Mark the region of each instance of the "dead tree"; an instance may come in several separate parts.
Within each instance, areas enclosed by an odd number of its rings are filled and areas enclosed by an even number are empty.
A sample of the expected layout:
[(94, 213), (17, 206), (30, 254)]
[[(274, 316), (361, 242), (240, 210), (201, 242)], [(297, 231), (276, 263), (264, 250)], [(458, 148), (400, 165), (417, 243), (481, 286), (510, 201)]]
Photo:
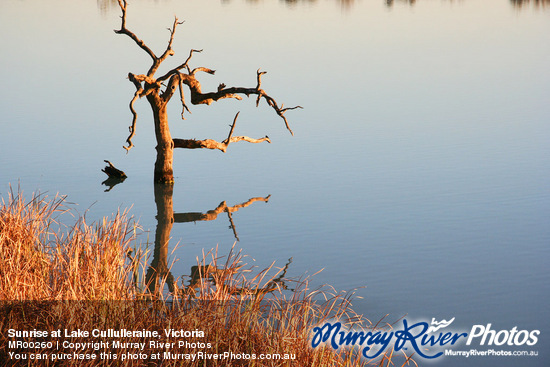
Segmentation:
[(167, 104), (178, 89), (182, 107), (181, 117), (184, 118), (185, 111), (190, 112), (184, 97), (184, 84), (189, 90), (191, 103), (195, 105), (202, 104), (210, 104), (215, 101), (227, 98), (242, 99), (242, 95), (256, 95), (256, 106), (263, 98), (283, 120), (288, 131), (293, 134), (285, 115), (285, 111), (302, 107), (283, 108), (261, 88), (261, 76), (267, 72), (257, 70), (257, 85), (251, 88), (239, 87), (227, 87), (222, 82), (215, 92), (202, 93), (200, 82), (196, 78), (198, 73), (214, 74), (215, 71), (205, 67), (198, 67), (191, 69), (189, 63), (194, 53), (203, 51), (191, 49), (186, 61), (158, 77), (155, 74), (163, 62), (170, 56), (175, 55), (172, 46), (177, 26), (184, 23), (175, 18), (172, 27), (168, 29), (170, 34), (167, 47), (159, 57), (139, 38), (131, 31), (126, 26), (128, 4), (126, 0), (118, 0), (122, 13), (121, 28), (114, 33), (128, 35), (152, 60), (152, 64), (146, 74), (138, 74), (128, 73), (128, 79), (136, 86), (136, 91), (129, 105), (133, 118), (130, 128), (130, 133), (127, 139), (127, 146), (124, 147), (127, 151), (133, 147), (132, 139), (136, 131), (137, 114), (134, 108), (134, 103), (138, 98), (145, 97), (152, 108), (155, 128), (157, 156), (154, 169), (154, 182), (173, 183), (173, 148), (180, 148), (194, 149), (198, 148), (217, 149), (225, 152), (229, 144), (238, 141), (245, 141), (253, 143), (270, 142), (267, 136), (259, 139), (255, 139), (245, 136), (233, 136), (238, 113), (235, 117), (227, 139), (221, 142), (210, 139), (201, 140), (189, 139), (173, 139), (169, 129), (167, 110)]

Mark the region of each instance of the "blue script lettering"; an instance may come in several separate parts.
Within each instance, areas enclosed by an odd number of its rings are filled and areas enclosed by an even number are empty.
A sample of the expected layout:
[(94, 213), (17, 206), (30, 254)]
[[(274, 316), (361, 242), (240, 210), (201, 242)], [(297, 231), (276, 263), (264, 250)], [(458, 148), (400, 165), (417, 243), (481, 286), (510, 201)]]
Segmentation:
[[(326, 342), (330, 337), (333, 331), (335, 336), (341, 328), (341, 324), (342, 323), (338, 322), (333, 325), (328, 322), (322, 327), (316, 327), (313, 329), (314, 335), (312, 342), (312, 347), (314, 348), (318, 346), (322, 342)], [(339, 345), (335, 343), (334, 336), (331, 341), (331, 345), (334, 349), (338, 349)]]
[(460, 337), (467, 337), (467, 333), (456, 334), (452, 334), (450, 331), (445, 334), (440, 333), (436, 339), (434, 335), (429, 336), (429, 338), (427, 334), (423, 335), (421, 343), (423, 346), (429, 343), (431, 347), (438, 343), (442, 346), (447, 344), (450, 342), (451, 345), (454, 345)]
[[(322, 343), (327, 343), (330, 339), (330, 345), (335, 350), (343, 346), (348, 346), (353, 345), (363, 346), (362, 356), (371, 359), (376, 358), (382, 354), (388, 347), (395, 336), (394, 351), (402, 350), (408, 342), (412, 347), (416, 353), (424, 358), (431, 359), (439, 357), (444, 353), (440, 352), (430, 356), (422, 352), (420, 346), (443, 346), (450, 343), (452, 346), (462, 337), (467, 337), (467, 333), (454, 333), (449, 332), (432, 335), (428, 334), (429, 324), (425, 322), (419, 322), (410, 326), (406, 319), (403, 319), (403, 330), (388, 332), (377, 331), (373, 333), (372, 331), (354, 331), (342, 330), (342, 325), (339, 321), (333, 324), (329, 322), (325, 323), (322, 327), (315, 327), (311, 346), (314, 348), (318, 346)], [(373, 346), (378, 347), (373, 350)]]
[[(362, 353), (364, 357), (372, 359), (377, 357), (387, 348), (393, 337), (394, 333), (380, 332), (380, 331), (373, 333), (369, 331), (369, 332), (340, 331), (342, 327), (340, 321), (333, 324), (328, 322), (321, 327), (316, 327), (313, 329), (314, 335), (312, 339), (312, 347), (315, 348), (321, 343), (326, 343), (330, 338), (330, 345), (335, 350), (342, 346), (357, 345), (361, 346), (366, 343), (368, 345), (364, 348)], [(382, 347), (375, 354), (371, 355), (368, 354), (372, 345), (381, 345)]]
[(379, 344), (383, 345), (383, 348), (380, 348), (376, 353), (372, 355), (368, 355), (368, 351), (372, 348), (368, 347), (364, 347), (362, 354), (364, 357), (372, 359), (377, 357), (387, 348), (393, 337), (394, 332), (386, 333), (376, 332), (374, 335), (370, 332), (367, 334), (371, 334), (371, 336), (367, 343), (369, 346), (374, 344), (378, 345)]
[[(444, 336), (441, 332), (438, 337), (432, 336), (428, 337), (425, 333), (429, 327), (428, 323), (424, 322), (420, 322), (410, 326), (409, 327), (406, 319), (403, 319), (404, 330), (400, 331), (396, 331), (395, 335), (397, 339), (394, 350), (399, 351), (405, 344), (408, 341), (416, 352), (421, 356), (425, 358), (432, 359), (441, 356), (444, 352), (440, 352), (432, 356), (422, 353), (417, 343), (416, 339), (422, 336), (421, 341), (421, 345), (425, 345), (429, 343), (432, 346), (438, 344), (442, 346), (449, 343), (454, 344), (461, 336), (466, 337), (467, 333), (456, 334), (446, 333)], [(422, 328), (416, 335), (411, 334), (412, 329)]]
[[(428, 356), (423, 354), (420, 350), (416, 342), (416, 339), (425, 333), (429, 326), (427, 322), (420, 322), (413, 325), (409, 327), (406, 319), (403, 319), (404, 330), (396, 331), (395, 334), (397, 340), (395, 344), (395, 351), (398, 351), (403, 348), (406, 342), (408, 341), (416, 352), (420, 355), (425, 358), (435, 358), (443, 354), (443, 351), (433, 356)], [(410, 331), (419, 327), (423, 328), (415, 335), (413, 335)]]

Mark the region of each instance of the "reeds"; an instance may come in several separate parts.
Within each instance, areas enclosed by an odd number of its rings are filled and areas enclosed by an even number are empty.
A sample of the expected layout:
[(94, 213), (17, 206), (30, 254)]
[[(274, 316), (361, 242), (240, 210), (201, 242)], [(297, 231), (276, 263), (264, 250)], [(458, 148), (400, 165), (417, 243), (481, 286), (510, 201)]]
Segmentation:
[[(282, 282), (280, 275), (273, 266), (257, 273), (245, 268), (242, 253), (231, 250), (222, 263), (216, 249), (202, 255), (188, 285), (176, 280), (174, 289), (169, 295), (144, 293), (148, 286), (137, 286), (146, 276), (138, 270), (147, 268), (145, 256), (129, 256), (131, 244), (136, 241), (136, 225), (125, 211), (89, 226), (81, 216), (71, 228), (59, 224), (58, 217), (67, 211), (62, 198), (48, 200), (39, 194), (26, 203), (21, 195), (12, 192), (0, 210), (0, 365), (13, 366), (280, 366), (357, 366), (368, 364), (351, 349), (310, 348), (310, 333), (314, 326), (331, 318), (356, 322), (361, 320), (350, 308), (349, 296), (331, 292), (329, 288), (309, 291), (307, 280)], [(34, 349), (8, 348), (8, 343), (15, 340), (61, 343), (57, 348), (46, 346)], [(92, 336), (96, 332), (104, 332), (121, 330), (157, 332), (159, 336)], [(61, 344), (68, 339), (72, 343), (90, 343), (78, 353), (96, 355), (94, 360), (74, 358), (75, 348)], [(42, 330), (48, 332), (46, 337), (38, 338), (29, 335), (9, 338), (8, 329), (20, 331)], [(194, 337), (171, 336), (169, 330), (198, 332)], [(381, 366), (394, 365), (389, 354), (374, 363)], [(64, 337), (73, 330), (87, 331), (87, 336)], [(30, 353), (47, 357), (41, 360), (29, 359)], [(142, 349), (122, 343), (145, 343)], [(176, 343), (170, 348), (153, 342)], [(185, 359), (185, 355), (195, 355), (195, 360)], [(208, 359), (206, 355), (217, 355), (219, 359)]]
[(40, 195), (35, 195), (29, 202), (25, 202), (22, 195), (10, 192), (7, 203), (3, 199), (0, 211), (0, 300), (49, 300), (123, 300), (133, 297), (131, 285), (128, 280), (129, 269), (126, 265), (126, 254), (136, 228), (125, 212), (116, 214), (111, 220), (105, 219), (99, 224), (88, 225), (83, 218), (79, 218), (73, 226), (64, 231), (56, 219), (68, 210), (63, 205), (63, 198), (58, 196), (51, 201)]

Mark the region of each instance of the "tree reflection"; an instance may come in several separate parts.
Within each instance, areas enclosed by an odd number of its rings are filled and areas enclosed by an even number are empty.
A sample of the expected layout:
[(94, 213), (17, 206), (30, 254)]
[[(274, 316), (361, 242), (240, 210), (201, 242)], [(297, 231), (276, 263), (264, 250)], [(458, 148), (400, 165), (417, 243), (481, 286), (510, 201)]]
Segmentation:
[(108, 192), (115, 186), (123, 182), (124, 182), (125, 178), (116, 178), (110, 177), (108, 178), (101, 183), (106, 186), (108, 187), (103, 191)]
[(202, 221), (211, 221), (216, 220), (219, 214), (224, 212), (227, 213), (230, 224), (228, 228), (232, 229), (235, 238), (238, 242), (239, 240), (238, 234), (232, 217), (232, 213), (237, 211), (240, 209), (248, 206), (254, 202), (259, 201), (268, 202), (271, 195), (269, 195), (265, 197), (255, 197), (250, 199), (244, 203), (229, 207), (225, 201), (221, 202), (215, 209), (207, 211), (206, 213), (195, 212), (179, 213), (174, 213), (174, 222), (179, 223)]
[(527, 6), (533, 3), (534, 7), (544, 7), (550, 5), (550, 0), (510, 0), (513, 6), (520, 8), (524, 6)]
[(168, 185), (154, 184), (154, 197), (157, 209), (157, 214), (156, 216), (157, 224), (155, 232), (155, 244), (152, 261), (146, 273), (146, 284), (151, 294), (155, 294), (162, 291), (162, 283), (166, 283), (170, 292), (174, 292), (174, 277), (170, 271), (168, 264), (168, 247), (170, 239), (170, 235), (174, 221), (173, 202), (172, 198), (173, 194), (173, 185)]
[[(201, 287), (201, 282), (206, 281), (213, 283), (211, 284), (217, 285), (217, 278), (223, 278), (223, 273), (228, 271), (224, 268), (220, 268), (209, 265), (200, 266), (196, 265), (191, 267), (191, 273), (189, 283), (183, 290), (183, 295), (194, 296), (197, 289)], [(233, 287), (230, 289), (225, 289), (231, 293), (243, 295), (259, 295), (272, 292), (278, 289), (295, 291), (286, 285), (284, 278), (285, 277), (289, 266), (292, 262), (292, 258), (289, 258), (283, 269), (279, 272), (278, 276), (267, 282), (263, 287), (251, 289), (243, 287)], [(228, 287), (225, 283), (223, 286)]]
[[(398, 0), (398, 2), (403, 4), (407, 4), (411, 6), (415, 4), (416, 2), (416, 0)], [(385, 0), (386, 4), (388, 7), (392, 7), (394, 5), (395, 1), (393, 0)]]
[[(168, 286), (169, 292), (173, 294), (176, 289), (175, 280), (168, 263), (168, 253), (171, 231), (174, 223), (182, 223), (202, 221), (212, 221), (217, 219), (219, 214), (226, 213), (228, 217), (231, 229), (236, 240), (239, 240), (232, 214), (258, 201), (267, 203), (271, 195), (264, 197), (254, 197), (240, 204), (228, 206), (225, 200), (215, 208), (204, 212), (193, 212), (175, 213), (173, 209), (173, 185), (154, 184), (154, 197), (157, 208), (155, 238), (155, 246), (151, 263), (145, 275), (145, 283), (151, 295), (157, 295), (163, 291), (164, 285)], [(226, 270), (207, 266), (195, 266), (191, 268), (190, 282), (186, 289), (188, 296), (202, 279), (213, 281), (215, 273)], [(279, 276), (271, 281), (262, 288), (262, 292), (270, 292), (277, 288), (287, 289), (282, 280), (291, 261), (291, 258)]]
[[(96, 0), (97, 8), (98, 6), (99, 11), (102, 15), (106, 15), (113, 10), (118, 13), (120, 10), (118, 3), (118, 0)], [(156, 3), (167, 2), (170, 0), (141, 0), (145, 2), (147, 1)], [(134, 4), (135, 0), (131, 2)]]
[[(510, 0), (513, 6), (519, 8), (526, 6), (532, 5), (536, 8), (541, 7), (550, 6), (550, 0)], [(118, 4), (117, 0), (96, 0), (99, 11), (104, 16), (113, 10), (118, 12)], [(384, 2), (388, 7), (392, 7), (396, 4), (405, 4), (411, 6), (416, 4), (418, 0), (379, 0)], [(290, 7), (302, 3), (317, 3), (319, 0), (280, 0)], [(355, 4), (355, 0), (334, 0), (341, 4), (342, 8), (349, 9)], [(266, 0), (247, 0), (247, 3), (254, 4), (260, 3)], [(230, 4), (232, 0), (220, 0), (221, 3), (226, 4)], [(159, 0), (151, 0), (149, 1), (159, 2)]]
[[(532, 4), (535, 8), (540, 7), (544, 7), (550, 5), (550, 0), (510, 0), (513, 6), (520, 8)], [(385, 0), (387, 6), (390, 7), (397, 3), (402, 4), (407, 4), (411, 6), (415, 5), (418, 2), (415, 0)], [(449, 0), (447, 1), (451, 2), (454, 0)]]
[(118, 11), (118, 1), (116, 0), (96, 0), (98, 9), (100, 13), (104, 16), (111, 12), (113, 8), (117, 11)]
[[(118, 0), (96, 0), (98, 8), (101, 14), (105, 16), (112, 11), (119, 12)], [(289, 6), (293, 6), (302, 3), (315, 3), (319, 0), (280, 0)], [(341, 4), (342, 8), (350, 8), (354, 4), (355, 0), (335, 0)], [(265, 0), (246, 0), (247, 3), (252, 4), (256, 4), (260, 3)], [(230, 4), (232, 0), (220, 0), (221, 3), (226, 4)], [(158, 0), (148, 0), (157, 3), (160, 1)]]

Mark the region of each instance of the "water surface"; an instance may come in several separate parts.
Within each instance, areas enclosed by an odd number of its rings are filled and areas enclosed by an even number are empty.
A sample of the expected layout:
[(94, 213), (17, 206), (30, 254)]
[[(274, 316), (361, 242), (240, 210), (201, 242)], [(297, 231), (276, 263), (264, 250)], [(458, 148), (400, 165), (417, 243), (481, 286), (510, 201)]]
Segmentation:
[[(253, 87), (257, 68), (268, 70), (262, 86), (284, 105), (300, 104), (306, 108), (286, 113), (296, 136), (289, 135), (280, 119), (265, 104), (256, 110), (253, 100), (221, 101), (211, 106), (191, 106), (192, 113), (182, 122), (177, 98), (170, 108), (173, 137), (225, 139), (235, 112), (241, 111), (236, 133), (253, 137), (269, 135), (273, 144), (233, 144), (226, 154), (212, 151), (175, 151), (173, 209), (177, 213), (207, 213), (224, 201), (232, 207), (255, 197), (270, 197), (233, 213), (231, 221), (224, 212), (214, 221), (174, 223), (169, 254), (176, 244), (174, 276), (186, 275), (203, 248), (228, 252), (234, 242), (261, 267), (275, 261), (282, 267), (293, 257), (287, 276), (299, 276), (325, 270), (313, 278), (312, 286), (329, 283), (339, 290), (361, 287), (354, 308), (374, 322), (386, 314), (396, 319), (406, 314), (421, 320), (457, 318), (457, 326), (492, 323), (496, 329), (541, 329), (537, 360), (521, 360), (524, 366), (547, 366), (550, 326), (544, 311), (550, 300), (549, 261), (550, 103), (550, 8), (546, 2), (474, 1), (370, 1), (352, 2), (322, 1), (291, 2), (263, 1), (140, 1), (130, 3), (128, 26), (159, 53), (165, 45), (174, 14), (185, 20), (176, 37), (170, 67), (182, 62), (191, 47), (205, 50), (193, 57), (193, 65), (217, 69), (216, 76), (203, 76), (203, 89), (215, 89), (219, 83)], [(122, 150), (131, 116), (127, 106), (135, 87), (125, 79), (128, 72), (145, 73), (150, 59), (126, 37), (112, 33), (120, 22), (116, 3), (105, 1), (4, 1), (0, 5), (0, 75), (4, 86), (0, 92), (1, 195), (5, 197), (9, 184), (19, 184), (28, 195), (33, 191), (63, 194), (92, 220), (129, 206), (146, 231), (141, 240), (153, 242), (157, 211), (152, 180), (155, 145), (150, 113), (145, 99), (137, 104), (139, 119), (135, 146), (128, 155)], [(103, 159), (108, 159), (128, 174), (129, 179), (105, 193)], [(474, 359), (468, 365), (516, 366), (517, 359)], [(448, 359), (444, 365), (464, 365), (464, 360)]]

